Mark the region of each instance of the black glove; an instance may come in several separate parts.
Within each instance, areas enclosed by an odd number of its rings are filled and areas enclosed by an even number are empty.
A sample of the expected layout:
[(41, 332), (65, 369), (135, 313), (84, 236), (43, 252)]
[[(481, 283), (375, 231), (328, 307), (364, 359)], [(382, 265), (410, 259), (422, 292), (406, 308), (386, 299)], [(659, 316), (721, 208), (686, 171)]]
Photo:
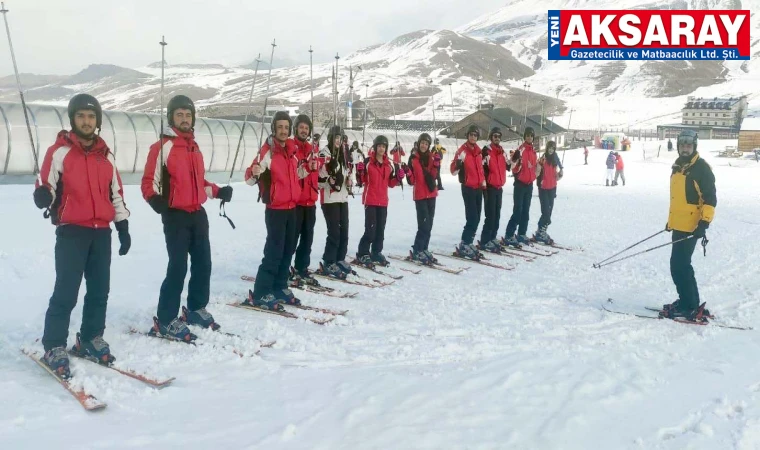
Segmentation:
[(40, 186), (34, 190), (33, 196), (35, 204), (39, 209), (43, 209), (48, 208), (51, 204), (53, 200), (53, 196), (49, 188), (45, 186)]
[(160, 195), (155, 195), (149, 199), (148, 202), (152, 209), (158, 214), (162, 214), (168, 211), (169, 206), (167, 200)]
[(115, 223), (115, 227), (118, 233), (118, 237), (120, 242), (119, 255), (123, 256), (127, 254), (131, 246), (131, 238), (128, 229), (128, 221), (126, 219)]
[(233, 188), (230, 186), (225, 186), (221, 188), (220, 187), (217, 194), (217, 198), (225, 202), (230, 202), (232, 197), (233, 192)]
[(664, 229), (667, 233), (668, 232), (672, 231), (670, 227), (669, 229), (669, 222), (666, 222), (666, 224)]
[(695, 238), (704, 238), (706, 234), (706, 231), (709, 227), (709, 222), (707, 222), (703, 220), (701, 220), (698, 225), (695, 231), (692, 233)]

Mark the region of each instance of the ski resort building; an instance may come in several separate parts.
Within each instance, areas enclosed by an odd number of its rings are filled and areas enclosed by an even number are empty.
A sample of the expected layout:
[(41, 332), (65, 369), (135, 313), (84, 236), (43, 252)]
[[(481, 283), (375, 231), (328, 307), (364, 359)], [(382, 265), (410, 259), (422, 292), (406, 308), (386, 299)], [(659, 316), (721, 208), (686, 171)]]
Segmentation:
[(750, 152), (760, 148), (760, 117), (747, 117), (742, 122), (741, 128), (739, 132), (738, 141), (738, 150), (744, 152)]
[(481, 130), (481, 139), (486, 141), (489, 130), (494, 127), (502, 128), (502, 142), (521, 141), (523, 130), (527, 127), (533, 127), (536, 136), (535, 143), (543, 146), (549, 140), (554, 140), (559, 148), (564, 146), (566, 129), (546, 118), (542, 121), (540, 115), (529, 115), (526, 120), (524, 115), (509, 108), (497, 108), (493, 109), (481, 109), (454, 123), (450, 128), (450, 137), (455, 136), (460, 139), (465, 139), (468, 126), (475, 123)]

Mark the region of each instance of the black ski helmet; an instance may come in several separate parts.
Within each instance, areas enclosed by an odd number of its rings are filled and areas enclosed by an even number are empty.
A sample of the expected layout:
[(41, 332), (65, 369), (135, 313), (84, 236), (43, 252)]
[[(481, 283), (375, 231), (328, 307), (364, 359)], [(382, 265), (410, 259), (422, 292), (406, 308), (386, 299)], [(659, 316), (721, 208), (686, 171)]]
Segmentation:
[(340, 126), (336, 125), (335, 125), (330, 128), (330, 129), (328, 133), (327, 141), (327, 145), (329, 149), (333, 150), (334, 140), (336, 136), (341, 136), (342, 134), (342, 130)]
[(428, 142), (428, 147), (429, 149), (432, 144), (432, 140), (431, 136), (427, 133), (424, 133), (420, 134), (416, 142), (418, 146), (420, 142), (424, 141)]
[(304, 114), (299, 114), (296, 118), (294, 123), (293, 126), (294, 134), (298, 135), (297, 134), (297, 131), (298, 127), (301, 123), (305, 123), (308, 124), (309, 130), (309, 135), (311, 135), (312, 131), (312, 124), (311, 120), (308, 115)]
[(97, 99), (91, 95), (87, 94), (78, 94), (71, 98), (67, 108), (72, 130), (76, 131), (74, 124), (74, 116), (77, 111), (82, 110), (91, 110), (95, 112), (96, 118), (96, 127), (99, 131), (102, 126), (102, 109)]
[(679, 133), (677, 140), (677, 148), (682, 144), (692, 144), (694, 152), (698, 151), (697, 150), (698, 138), (698, 133), (693, 130), (684, 130)]
[(196, 110), (194, 104), (191, 99), (184, 95), (175, 95), (169, 102), (167, 106), (167, 117), (168, 123), (170, 127), (174, 127), (173, 116), (174, 112), (178, 109), (187, 109), (191, 111), (192, 118), (191, 127), (193, 129), (195, 125), (196, 115)]
[(472, 124), (468, 127), (467, 132), (467, 136), (468, 138), (471, 133), (476, 133), (479, 140), (480, 136), (480, 130), (478, 126), (474, 124)]
[(378, 145), (384, 145), (387, 151), (389, 146), (389, 142), (387, 138), (383, 135), (379, 135), (374, 138), (373, 143), (373, 147), (376, 149)]
[(277, 111), (274, 115), (271, 122), (270, 126), (271, 134), (274, 135), (275, 133), (276, 122), (278, 121), (287, 120), (288, 124), (288, 136), (290, 136), (292, 128), (293, 123), (291, 118), (289, 114), (285, 111)]
[(528, 136), (530, 136), (535, 137), (535, 133), (533, 128), (531, 127), (527, 127), (524, 129), (523, 138), (524, 139)]
[(551, 140), (547, 142), (546, 145), (547, 150), (550, 149), (550, 148), (555, 150), (556, 152), (556, 142)]
[(500, 128), (498, 127), (494, 127), (490, 130), (488, 138), (490, 139), (496, 134), (498, 134), (501, 138), (502, 133)]

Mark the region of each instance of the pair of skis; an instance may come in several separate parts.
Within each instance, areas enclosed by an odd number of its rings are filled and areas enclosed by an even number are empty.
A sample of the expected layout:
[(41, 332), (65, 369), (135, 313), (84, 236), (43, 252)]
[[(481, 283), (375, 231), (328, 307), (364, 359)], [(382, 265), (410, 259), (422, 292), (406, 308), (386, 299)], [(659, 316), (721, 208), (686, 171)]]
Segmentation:
[[(628, 311), (615, 307), (612, 299), (608, 299), (607, 302), (602, 304), (601, 306), (603, 310), (612, 313), (647, 319), (664, 319), (659, 314), (662, 310), (662, 308), (649, 307), (643, 307), (644, 311), (639, 312), (635, 311)], [(683, 318), (675, 318), (669, 320), (679, 323), (694, 325), (708, 326), (712, 326), (729, 329), (740, 330), (752, 330), (753, 327), (734, 326), (716, 322), (714, 315), (713, 317), (710, 317), (711, 321), (694, 321)]]
[[(302, 282), (296, 283), (289, 283), (289, 288), (331, 297), (338, 298), (353, 298), (357, 296), (359, 292), (343, 292), (326, 286), (316, 285), (310, 285)], [(240, 280), (251, 282), (255, 282), (255, 276), (246, 275), (242, 275)]]
[(458, 275), (469, 268), (453, 268), (449, 267), (435, 261), (433, 264), (425, 264), (417, 260), (414, 260), (411, 250), (408, 256), (392, 255), (387, 256), (391, 259), (413, 264), (417, 266), (441, 271), (451, 274)]
[[(21, 351), (40, 366), (49, 374), (76, 399), (85, 410), (90, 411), (95, 411), (105, 409), (107, 404), (86, 391), (83, 387), (75, 386), (70, 379), (65, 379), (51, 369), (46, 363), (42, 361), (42, 355), (40, 352), (22, 348)], [(112, 370), (120, 374), (142, 382), (154, 388), (160, 389), (169, 385), (176, 379), (174, 377), (162, 380), (138, 373), (130, 369), (124, 369), (117, 367), (112, 364), (101, 364), (96, 360), (85, 356), (73, 351), (69, 351), (69, 354), (75, 357), (92, 363), (104, 368)]]

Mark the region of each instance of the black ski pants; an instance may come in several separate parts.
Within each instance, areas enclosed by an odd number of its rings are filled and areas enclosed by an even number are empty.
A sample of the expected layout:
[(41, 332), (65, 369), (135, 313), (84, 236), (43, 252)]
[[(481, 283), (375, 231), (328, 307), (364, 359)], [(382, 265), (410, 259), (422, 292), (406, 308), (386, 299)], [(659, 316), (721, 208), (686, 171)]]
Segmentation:
[(514, 200), (513, 212), (507, 226), (505, 238), (512, 237), (517, 229), (519, 235), (525, 235), (527, 231), (533, 186), (532, 184), (525, 184), (516, 180), (514, 183), (513, 200)]
[(482, 209), (483, 197), (483, 191), (480, 189), (474, 189), (462, 185), (461, 188), (465, 208), (466, 222), (461, 235), (461, 240), (466, 244), (472, 244), (480, 221)]
[(277, 290), (286, 289), (289, 276), (289, 270), (292, 258), (296, 248), (296, 235), (297, 213), (295, 208), (285, 210), (265, 209), (265, 221), (267, 233), (264, 249), (264, 256), (257, 273), (253, 291), (254, 298), (258, 299)]
[(495, 239), (497, 236), (499, 226), (502, 203), (503, 189), (501, 188), (488, 187), (485, 193), (485, 218), (480, 241), (483, 246), (488, 242)]
[(83, 276), (86, 281), (86, 293), (84, 297), (83, 314), (80, 332), (83, 340), (89, 340), (104, 333), (105, 326), (107, 303), (110, 286), (111, 242), (111, 228), (91, 228), (74, 225), (63, 225), (56, 228), (55, 261), (56, 277), (54, 291), (50, 299), (45, 319), (45, 327), (42, 341), (45, 351), (67, 345), (68, 333), (71, 313), (77, 302), (79, 290)]
[(378, 254), (382, 252), (383, 248), (384, 237), (387, 215), (387, 207), (377, 206), (365, 206), (365, 231), (359, 243), (358, 254), (360, 256), (372, 254)]
[(539, 189), (539, 197), (541, 209), (541, 216), (539, 220), (538, 225), (539, 229), (544, 226), (548, 227), (551, 223), (551, 218), (553, 210), (556, 193), (556, 188), (550, 189)]
[[(672, 278), (679, 296), (679, 305), (680, 309), (696, 309), (700, 303), (700, 299), (696, 280), (691, 262), (692, 256), (698, 240), (696, 237), (672, 244), (670, 263), (670, 269)], [(683, 232), (674, 230), (672, 233), (672, 241), (676, 241), (687, 237), (692, 233)]]
[(329, 203), (322, 204), (322, 210), (326, 221), (327, 229), (327, 235), (325, 248), (323, 256), (323, 260), (326, 265), (344, 260), (347, 254), (349, 231), (349, 214), (347, 201), (340, 203)]
[(416, 252), (429, 249), (428, 248), (435, 216), (436, 198), (434, 197), (415, 201), (418, 228), (413, 247), (413, 251)]
[(184, 286), (184, 282), (188, 269), (188, 254), (190, 258), (190, 278), (188, 286), (187, 306), (189, 310), (194, 311), (206, 307), (209, 301), (211, 271), (212, 267), (209, 234), (209, 223), (205, 209), (191, 212), (170, 208), (166, 213), (162, 214), (162, 219), (168, 257), (166, 276), (161, 286), (157, 314), (160, 323), (167, 325), (178, 316), (181, 303), (181, 296)]
[(297, 271), (302, 272), (308, 268), (310, 264), (310, 257), (314, 235), (314, 229), (316, 221), (316, 206), (296, 206), (296, 223), (295, 227), (298, 244), (295, 253), (294, 267)]

